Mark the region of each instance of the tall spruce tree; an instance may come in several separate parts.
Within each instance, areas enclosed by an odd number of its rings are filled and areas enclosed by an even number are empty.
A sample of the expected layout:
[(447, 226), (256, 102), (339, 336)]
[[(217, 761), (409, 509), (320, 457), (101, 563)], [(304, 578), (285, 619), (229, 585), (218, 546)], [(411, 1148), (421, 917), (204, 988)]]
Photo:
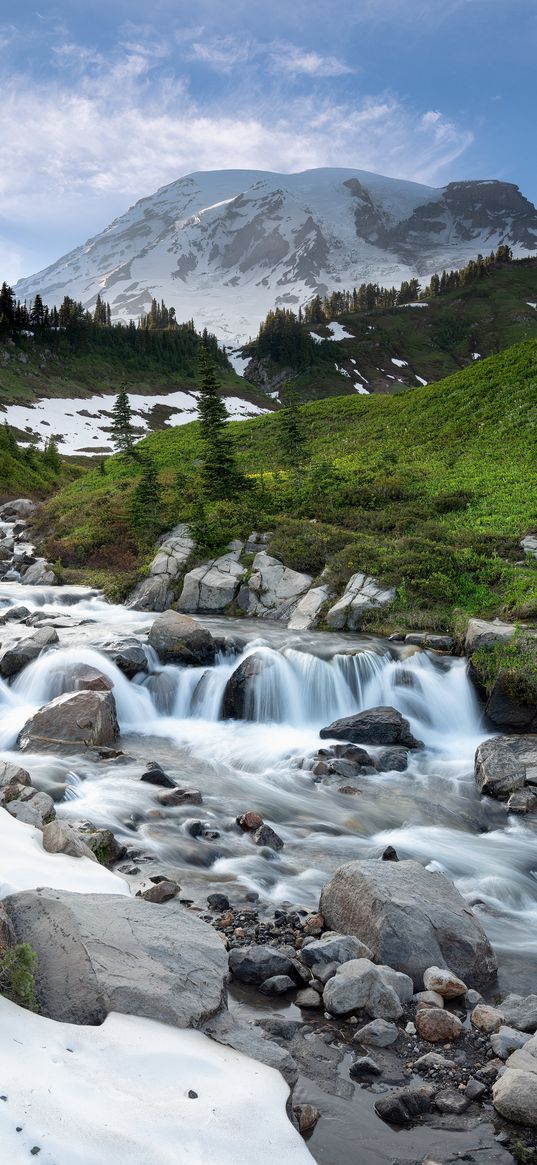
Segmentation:
[(162, 527), (161, 511), (162, 507), (162, 491), (154, 462), (147, 453), (139, 455), (141, 469), (137, 482), (130, 499), (129, 508), (129, 519), (131, 527), (143, 543), (150, 544), (154, 542)]
[(112, 411), (111, 435), (116, 451), (136, 458), (135, 443), (135, 433), (132, 421), (132, 412), (128, 394), (125, 387), (122, 387), (117, 395)]
[(204, 493), (207, 498), (216, 500), (234, 496), (240, 488), (246, 486), (246, 480), (238, 469), (227, 431), (226, 419), (228, 414), (219, 389), (214, 362), (204, 341), (200, 346), (199, 365), (199, 399), (198, 403), (203, 450), (201, 460)]
[(290, 385), (286, 384), (282, 390), (284, 406), (277, 414), (277, 430), (279, 447), (283, 456), (285, 468), (291, 469), (298, 484), (306, 460), (307, 446), (307, 439), (303, 417), (296, 392)]

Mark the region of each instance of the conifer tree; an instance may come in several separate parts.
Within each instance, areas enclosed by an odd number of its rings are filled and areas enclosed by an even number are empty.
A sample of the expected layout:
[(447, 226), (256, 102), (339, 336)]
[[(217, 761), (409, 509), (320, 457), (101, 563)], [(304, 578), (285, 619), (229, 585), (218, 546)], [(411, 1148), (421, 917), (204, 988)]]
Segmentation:
[(284, 406), (277, 414), (277, 426), (279, 446), (284, 459), (285, 467), (292, 470), (298, 483), (306, 457), (307, 440), (303, 418), (299, 405), (299, 400), (296, 392), (289, 384), (283, 386)]
[(215, 365), (206, 345), (202, 343), (200, 347), (199, 368), (199, 399), (198, 403), (203, 450), (201, 461), (204, 493), (209, 499), (231, 498), (246, 482), (237, 467), (226, 429), (227, 410), (220, 393), (215, 371)]
[(144, 543), (150, 544), (154, 542), (162, 527), (161, 511), (162, 507), (162, 491), (154, 462), (147, 453), (139, 456), (141, 469), (137, 482), (130, 499), (129, 508), (130, 525)]
[(46, 441), (43, 453), (43, 461), (47, 466), (47, 467), (55, 472), (59, 472), (61, 468), (61, 460), (58, 449), (57, 439), (53, 435)]
[(117, 395), (112, 411), (111, 435), (116, 451), (135, 458), (135, 433), (132, 421), (132, 412), (128, 394), (124, 386)]

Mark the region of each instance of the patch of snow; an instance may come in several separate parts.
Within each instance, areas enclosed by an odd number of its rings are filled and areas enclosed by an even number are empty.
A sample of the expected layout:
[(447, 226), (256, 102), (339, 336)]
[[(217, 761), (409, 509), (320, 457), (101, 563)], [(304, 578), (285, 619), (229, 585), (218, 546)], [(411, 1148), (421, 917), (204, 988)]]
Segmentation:
[(357, 393), (365, 395), (369, 395), (368, 389), (366, 389), (364, 385), (359, 382), (355, 382), (354, 387)]
[(337, 365), (337, 362), (335, 365), (336, 370), (340, 373), (340, 375), (350, 378), (350, 373), (342, 367)]
[(230, 362), (235, 371), (239, 376), (243, 376), (244, 372), (250, 361), (249, 358), (245, 358), (240, 354), (240, 350), (228, 350), (227, 355)]
[(348, 338), (354, 339), (357, 337), (345, 330), (343, 326), (338, 321), (333, 321), (327, 325), (328, 329), (332, 334), (332, 339), (338, 342)]
[(537, 303), (528, 301), (526, 301), (528, 306), (530, 306), (532, 309), (537, 310)]
[(427, 380), (421, 377), (416, 374), (414, 374), (419, 383), (424, 386), (428, 384)]
[(429, 308), (429, 302), (411, 302), (413, 303), (408, 303), (396, 305), (399, 308)]
[(395, 365), (400, 368), (408, 366), (408, 362), (398, 358), (391, 358), (391, 362)]
[[(355, 375), (356, 375), (360, 377), (363, 382), (365, 382), (365, 384), (369, 384), (369, 380), (356, 368), (354, 369)], [(352, 363), (356, 363), (355, 361)]]
[(75, 858), (64, 854), (51, 854), (43, 849), (41, 830), (17, 820), (4, 809), (0, 809), (0, 899), (19, 891), (35, 889), (40, 886), (82, 893), (111, 893), (129, 895), (128, 886), (121, 878), (98, 863), (84, 857)]
[(477, 360), (481, 358), (481, 355), (477, 352), (472, 352), (472, 358), (473, 360)]
[[(0, 997), (0, 1072), (6, 1096), (0, 1106), (0, 1134), (3, 1161), (12, 1165), (30, 1161), (37, 1145), (42, 1165), (153, 1165), (176, 1165), (180, 1161), (195, 1165), (235, 1165), (239, 1160), (271, 1165), (278, 1160), (288, 1165), (312, 1165), (313, 1157), (285, 1114), (288, 1087), (277, 1071), (216, 1043), (198, 1031), (182, 1030), (142, 1017), (111, 1013), (101, 1026), (69, 1025), (27, 1011)], [(255, 1152), (251, 1137), (255, 1129)]]
[(322, 343), (327, 338), (325, 337), (319, 336), (317, 333), (310, 331), (310, 337), (317, 343)]

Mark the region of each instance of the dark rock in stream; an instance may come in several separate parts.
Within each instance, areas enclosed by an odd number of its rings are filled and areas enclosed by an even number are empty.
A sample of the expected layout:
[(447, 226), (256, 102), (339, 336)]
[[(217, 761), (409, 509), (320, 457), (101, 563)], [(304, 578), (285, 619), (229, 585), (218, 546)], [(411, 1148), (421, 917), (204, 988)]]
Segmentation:
[(336, 721), (320, 731), (321, 738), (346, 740), (353, 743), (385, 746), (400, 745), (412, 749), (420, 749), (424, 745), (413, 736), (408, 720), (392, 707), (376, 707)]
[(111, 692), (91, 691), (81, 691), (76, 693), (60, 695), (35, 713), (25, 725), (18, 737), (18, 746), (21, 750), (65, 752), (78, 751), (88, 747), (113, 745), (119, 735), (119, 727), (117, 722), (115, 701)]
[(242, 982), (259, 985), (269, 978), (280, 975), (293, 976), (294, 968), (288, 956), (276, 948), (268, 946), (249, 946), (251, 947), (235, 948), (229, 953), (229, 967), (235, 977)]
[(258, 653), (251, 653), (235, 670), (225, 685), (222, 708), (222, 719), (251, 720), (254, 712), (253, 699), (253, 680), (269, 667), (274, 667), (274, 662), (270, 656), (264, 656)]
[(375, 1102), (375, 1110), (380, 1118), (389, 1123), (402, 1126), (412, 1125), (418, 1117), (431, 1111), (435, 1090), (430, 1084), (399, 1089), (391, 1092)]
[(123, 674), (130, 680), (139, 673), (147, 671), (148, 667), (146, 654), (142, 643), (134, 637), (130, 637), (124, 640), (107, 642), (101, 649), (114, 663)]
[(175, 783), (164, 771), (158, 762), (149, 762), (146, 770), (141, 776), (139, 781), (166, 789), (176, 789)]
[(56, 631), (49, 627), (40, 628), (32, 635), (21, 641), (6, 651), (0, 660), (0, 673), (5, 679), (17, 674), (30, 663), (35, 661), (45, 650), (59, 643), (59, 638)]
[(162, 662), (196, 666), (213, 665), (215, 660), (215, 643), (211, 633), (189, 616), (169, 609), (159, 614), (151, 627), (148, 637), (148, 643), (156, 652)]

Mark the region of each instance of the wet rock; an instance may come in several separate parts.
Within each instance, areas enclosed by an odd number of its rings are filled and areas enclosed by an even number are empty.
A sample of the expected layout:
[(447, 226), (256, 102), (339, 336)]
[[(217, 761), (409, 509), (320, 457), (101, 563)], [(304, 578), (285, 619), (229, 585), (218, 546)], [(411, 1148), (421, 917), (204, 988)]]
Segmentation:
[(459, 1038), (463, 1029), (461, 1021), (452, 1013), (443, 1009), (433, 1008), (427, 1008), (416, 1012), (415, 1024), (417, 1033), (420, 1038), (432, 1042), (447, 1041)]
[(10, 762), (0, 761), (0, 789), (12, 785), (18, 785), (31, 786), (31, 781), (30, 775), (26, 770), (19, 766)]
[(283, 975), (293, 977), (293, 966), (289, 958), (277, 948), (264, 945), (257, 946), (237, 947), (232, 949), (229, 955), (229, 967), (235, 978), (242, 982), (257, 985), (274, 976)]
[(256, 845), (262, 847), (267, 847), (277, 851), (281, 850), (284, 846), (284, 842), (275, 832), (271, 827), (265, 823), (257, 829), (251, 835)]
[(525, 769), (512, 750), (501, 738), (494, 738), (481, 743), (475, 752), (474, 773), (477, 788), (481, 792), (500, 799), (507, 799), (512, 792), (523, 787), (525, 780)]
[(349, 862), (339, 868), (322, 890), (320, 906), (326, 925), (339, 932), (354, 934), (370, 947), (374, 959), (411, 976), (417, 989), (421, 988), (424, 971), (432, 965), (446, 963), (468, 984), (479, 987), (490, 983), (495, 977), (496, 961), (488, 940), (479, 922), (455, 887), (443, 874), (427, 870), (417, 861), (382, 862), (375, 859)]
[(254, 652), (241, 662), (227, 681), (224, 691), (222, 709), (222, 719), (250, 720), (254, 718), (254, 682), (256, 677), (260, 675), (268, 668), (274, 667), (273, 657)]
[(507, 1025), (503, 1024), (491, 1036), (491, 1046), (496, 1055), (505, 1060), (514, 1052), (525, 1046), (531, 1038), (529, 1034), (520, 1031)]
[(363, 958), (346, 962), (339, 966), (335, 976), (329, 980), (324, 989), (323, 996), (325, 1008), (335, 1015), (345, 1015), (362, 1009), (373, 1018), (398, 1019), (403, 1013), (401, 997), (412, 993), (412, 985), (407, 976), (401, 975), (386, 967), (376, 966), (368, 959)]
[(501, 1008), (506, 1024), (525, 1032), (535, 1032), (537, 1028), (537, 995), (533, 994), (525, 997), (510, 993), (501, 1003)]
[(46, 650), (60, 642), (56, 631), (49, 627), (38, 628), (34, 634), (23, 640), (6, 651), (0, 660), (0, 674), (6, 678), (18, 674), (22, 669), (35, 660)]
[(162, 662), (196, 666), (213, 665), (215, 657), (215, 645), (212, 635), (198, 623), (188, 616), (172, 610), (167, 610), (158, 615), (151, 627), (148, 638), (148, 643), (157, 653)]
[(93, 853), (99, 862), (104, 865), (109, 865), (123, 857), (126, 852), (126, 847), (115, 836), (111, 830), (105, 827), (89, 827), (83, 826), (77, 828), (78, 834)]
[(445, 968), (432, 966), (426, 969), (423, 976), (424, 986), (426, 990), (438, 993), (444, 999), (449, 999), (456, 998), (466, 993), (467, 989), (466, 984), (449, 970)]
[(531, 1127), (537, 1127), (537, 1075), (515, 1069), (507, 1068), (493, 1086), (493, 1103), (495, 1108), (505, 1119)]
[(203, 801), (202, 793), (198, 790), (186, 788), (175, 787), (172, 789), (167, 789), (158, 794), (157, 799), (162, 806), (173, 807), (185, 804), (190, 804), (201, 805)]
[(311, 1008), (314, 1009), (323, 1007), (323, 1000), (321, 994), (313, 988), (308, 987), (298, 992), (295, 998), (295, 1003), (298, 1007), (307, 1009)]
[(97, 669), (85, 664), (75, 664), (65, 670), (62, 676), (62, 684), (63, 692), (71, 692), (84, 690), (105, 691), (111, 691), (113, 687), (112, 681), (102, 672)]
[(129, 679), (134, 678), (138, 673), (147, 671), (147, 657), (142, 643), (133, 636), (120, 641), (112, 641), (105, 644), (101, 650), (111, 659), (122, 673)]
[(395, 1024), (383, 1019), (376, 1019), (358, 1029), (353, 1038), (353, 1043), (357, 1043), (377, 1047), (385, 1047), (389, 1046), (395, 1042), (399, 1035), (399, 1030)]
[(25, 585), (55, 585), (56, 581), (56, 575), (44, 558), (39, 558), (31, 565), (21, 572), (22, 579)]
[(521, 731), (532, 732), (537, 729), (537, 710), (535, 700), (522, 698), (512, 691), (509, 673), (507, 671), (498, 673), (488, 699), (485, 710), (486, 715), (493, 725), (505, 731)]
[(369, 948), (353, 935), (328, 934), (317, 941), (313, 941), (302, 947), (299, 957), (304, 964), (311, 968), (320, 964), (328, 964), (332, 963), (341, 964), (353, 959), (367, 958), (371, 960), (372, 956)]
[(422, 646), (427, 649), (445, 652), (451, 652), (455, 646), (455, 641), (451, 636), (430, 634), (425, 632), (418, 632), (405, 635), (404, 640), (407, 644)]
[(93, 852), (66, 822), (56, 819), (43, 826), (43, 849), (50, 853), (63, 853), (73, 857), (84, 857), (93, 861), (97, 860)]
[(299, 601), (288, 623), (288, 629), (302, 631), (315, 627), (318, 621), (322, 608), (331, 597), (333, 593), (328, 585), (322, 584), (315, 587), (311, 587)]
[(399, 858), (397, 852), (394, 847), (390, 845), (385, 848), (381, 856), (381, 860), (385, 861), (398, 862)]
[(277, 975), (267, 978), (259, 987), (259, 991), (264, 994), (272, 996), (278, 996), (286, 993), (291, 990), (294, 990), (296, 986), (294, 980), (287, 975)]
[(21, 750), (66, 752), (79, 750), (86, 747), (113, 745), (119, 736), (119, 729), (114, 698), (111, 692), (82, 691), (72, 694), (61, 695), (42, 708), (28, 720), (18, 737), (18, 746)]
[(408, 749), (422, 748), (422, 744), (412, 734), (408, 721), (396, 709), (389, 707), (376, 707), (336, 721), (319, 732), (322, 739), (336, 739), (347, 740), (354, 743), (374, 745), (401, 745)]
[(20, 622), (29, 617), (30, 613), (29, 609), (21, 605), (8, 608), (0, 617), (0, 625), (3, 625), (9, 622)]
[(498, 1009), (481, 1002), (473, 1010), (470, 1017), (472, 1026), (488, 1035), (498, 1031), (503, 1023), (504, 1018), (502, 1012)]
[(144, 1016), (181, 1027), (198, 1027), (223, 1005), (227, 955), (215, 931), (173, 900), (162, 912), (152, 903), (122, 895), (72, 893), (46, 889), (15, 894), (4, 901), (19, 942), (28, 942), (38, 955), (37, 995), (42, 1014), (65, 1023), (100, 1025), (111, 1011)]
[(407, 749), (402, 747), (395, 747), (391, 748), (386, 748), (381, 750), (375, 759), (376, 766), (379, 771), (384, 772), (398, 771), (399, 772), (406, 771), (408, 767), (408, 756)]
[(10, 815), (23, 822), (43, 830), (44, 825), (55, 817), (54, 803), (51, 797), (46, 793), (38, 791), (30, 787), (22, 790), (16, 799), (11, 800), (5, 806)]
[(435, 1098), (435, 1106), (441, 1113), (458, 1116), (466, 1111), (470, 1103), (470, 1099), (464, 1091), (464, 1093), (454, 1088), (448, 1088), (439, 1092)]
[(212, 893), (207, 898), (207, 902), (209, 909), (219, 913), (230, 909), (230, 905), (228, 897), (222, 893)]
[(249, 810), (242, 814), (237, 820), (240, 827), (246, 832), (252, 832), (263, 826), (263, 820), (261, 816), (254, 811)]
[(293, 1106), (293, 1113), (297, 1122), (298, 1130), (302, 1136), (313, 1131), (321, 1115), (319, 1109), (313, 1105), (308, 1103)]
[(420, 1085), (395, 1090), (375, 1101), (375, 1110), (378, 1116), (387, 1123), (404, 1126), (412, 1125), (419, 1116), (431, 1111), (434, 1094), (434, 1088), (430, 1085)]
[(509, 812), (523, 815), (537, 810), (537, 788), (523, 788), (511, 793), (507, 806)]
[(154, 903), (161, 904), (169, 901), (176, 897), (181, 888), (175, 880), (163, 878), (150, 886), (144, 890), (138, 892), (138, 895), (147, 901)]
[(147, 768), (141, 776), (140, 781), (146, 783), (162, 788), (167, 789), (176, 790), (175, 782), (164, 771), (158, 762), (149, 762)]
[(349, 1074), (351, 1079), (362, 1079), (369, 1076), (378, 1076), (382, 1075), (382, 1070), (373, 1058), (369, 1056), (363, 1056), (357, 1058), (350, 1067)]

